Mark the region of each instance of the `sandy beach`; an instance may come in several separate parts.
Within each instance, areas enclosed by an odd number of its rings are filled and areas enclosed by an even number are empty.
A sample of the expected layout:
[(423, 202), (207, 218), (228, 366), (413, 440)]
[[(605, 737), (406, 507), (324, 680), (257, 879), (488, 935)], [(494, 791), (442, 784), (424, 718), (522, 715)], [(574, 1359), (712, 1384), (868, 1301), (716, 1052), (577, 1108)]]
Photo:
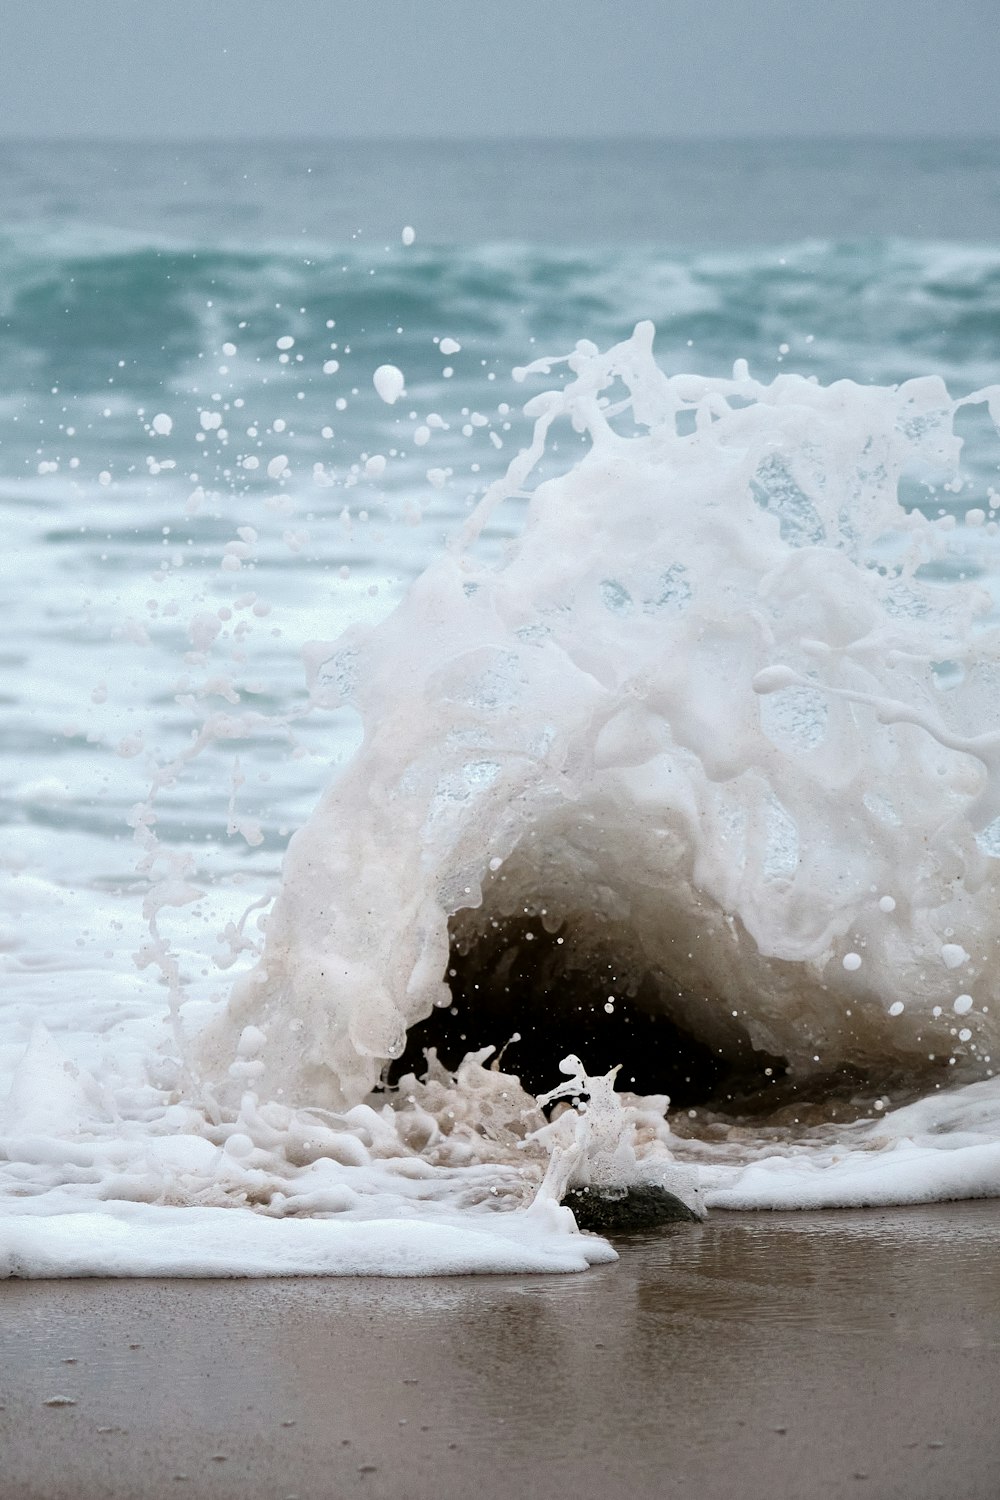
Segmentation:
[(862, 1213), (726, 1214), (619, 1245), (621, 1261), (579, 1276), (226, 1281), (8, 1281), (0, 1298), (0, 1495), (6, 1500), (146, 1500), (185, 1495), (212, 1500), (318, 1500), (356, 1494), (398, 1500), (574, 1495), (578, 1500), (683, 1495), (705, 1500), (867, 1495), (882, 1500), (992, 1500), (1000, 1471), (1000, 1260), (1000, 1204), (981, 1202)]

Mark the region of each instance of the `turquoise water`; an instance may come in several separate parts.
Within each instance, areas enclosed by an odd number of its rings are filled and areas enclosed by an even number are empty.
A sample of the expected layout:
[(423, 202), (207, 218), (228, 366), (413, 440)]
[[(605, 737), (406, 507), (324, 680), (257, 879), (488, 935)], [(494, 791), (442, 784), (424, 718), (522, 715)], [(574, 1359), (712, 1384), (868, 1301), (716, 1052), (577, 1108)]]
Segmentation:
[[(185, 643), (162, 581), (219, 604), (253, 586), (282, 616), (252, 621), (255, 701), (272, 708), (302, 694), (301, 642), (395, 599), (527, 435), (511, 367), (584, 338), (608, 344), (651, 317), (663, 367), (716, 375), (743, 357), (761, 379), (790, 368), (822, 379), (890, 383), (933, 371), (960, 393), (995, 378), (1000, 352), (1000, 152), (995, 144), (662, 144), (163, 147), (12, 146), (0, 166), (0, 490), (11, 557), (5, 593), (6, 698), (1, 741), (4, 824), (28, 843), (27, 861), (125, 878), (131, 857), (126, 815), (147, 782), (146, 754), (172, 754), (190, 732), (191, 713), (176, 704)], [(326, 779), (328, 755), (291, 761), (268, 744), (259, 753), (276, 761), (259, 808), (271, 861)], [(210, 750), (159, 833), (209, 846), (207, 857), (230, 864), (214, 781), (228, 777)], [(219, 573), (219, 552), (244, 524), (257, 530), (256, 556), (237, 579)], [(408, 395), (392, 408), (375, 396), (371, 372), (386, 361), (404, 370)], [(143, 754), (121, 760), (113, 747), (142, 729)], [(429, 411), (441, 419), (422, 448), (413, 437)], [(371, 453), (388, 459), (378, 478), (363, 472)], [(266, 465), (284, 454), (288, 472), (275, 483)], [(150, 426), (160, 412), (172, 419), (169, 436)], [(442, 337), (462, 346), (442, 355)]]

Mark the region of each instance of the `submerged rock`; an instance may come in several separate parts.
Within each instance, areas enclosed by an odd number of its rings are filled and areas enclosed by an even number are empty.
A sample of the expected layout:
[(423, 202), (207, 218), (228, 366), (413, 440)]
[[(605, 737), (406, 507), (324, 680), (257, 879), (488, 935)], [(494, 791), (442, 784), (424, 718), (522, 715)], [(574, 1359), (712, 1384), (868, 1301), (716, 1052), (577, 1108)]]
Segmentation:
[(568, 1191), (562, 1200), (573, 1212), (580, 1229), (606, 1235), (625, 1234), (654, 1229), (667, 1224), (685, 1222), (700, 1222), (700, 1216), (678, 1197), (665, 1189), (652, 1184), (639, 1184), (624, 1188), (575, 1188)]

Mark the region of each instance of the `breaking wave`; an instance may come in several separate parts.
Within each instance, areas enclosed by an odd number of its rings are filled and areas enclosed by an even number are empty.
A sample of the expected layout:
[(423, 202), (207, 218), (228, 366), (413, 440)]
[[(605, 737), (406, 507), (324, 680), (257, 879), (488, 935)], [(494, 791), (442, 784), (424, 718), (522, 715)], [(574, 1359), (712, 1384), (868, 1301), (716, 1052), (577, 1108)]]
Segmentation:
[[(91, 1144), (16, 1151), (39, 1194), (17, 1220), (23, 1240), (8, 1266), (78, 1269), (103, 1262), (63, 1234), (67, 1193), (131, 1203), (118, 1220), (134, 1237), (116, 1269), (575, 1269), (609, 1252), (577, 1233), (560, 1199), (569, 1186), (656, 1182), (694, 1209), (904, 1202), (1000, 1192), (1000, 1082), (994, 1076), (1000, 839), (1000, 681), (995, 494), (963, 491), (963, 441), (994, 462), (1000, 386), (953, 398), (937, 376), (881, 387), (788, 374), (761, 384), (739, 363), (731, 378), (664, 374), (652, 357), (652, 325), (603, 353), (589, 343), (515, 373), (556, 383), (528, 403), (534, 437), (387, 619), (306, 648), (311, 706), (355, 712), (363, 740), (289, 846), (261, 957), (185, 1053), (184, 1067), (132, 1132), (145, 1153), (140, 1170), (122, 1127), (86, 1080), (72, 1086)], [(286, 1240), (217, 1250), (218, 1215), (235, 1202), (297, 1227)], [(154, 1202), (208, 1215), (200, 1250), (184, 1255), (140, 1215)], [(39, 1036), (23, 1066), (27, 1080), (60, 1071)], [(547, 1118), (541, 1107), (564, 1059), (567, 1099)], [(147, 901), (155, 912), (191, 898), (165, 881)], [(503, 508), (516, 538), (499, 555), (489, 532)], [(306, 1244), (316, 1214), (341, 1240)]]
[[(856, 1100), (856, 1114), (966, 1083), (978, 1123), (993, 1089), (1000, 734), (994, 729), (999, 679), (992, 510), (930, 516), (907, 498), (912, 482), (952, 484), (962, 447), (954, 427), (968, 407), (1000, 416), (997, 388), (953, 400), (937, 378), (879, 389), (785, 375), (763, 386), (738, 367), (732, 380), (663, 375), (651, 356), (652, 327), (606, 353), (578, 344), (561, 390), (533, 398), (534, 440), (388, 621), (309, 650), (314, 698), (359, 711), (365, 743), (290, 846), (261, 964), (240, 983), (206, 1053), (220, 1069), (248, 1024), (262, 1033), (261, 1074), (288, 1097), (340, 1107), (363, 1098), (407, 1046), (407, 1032), (440, 1008), (457, 1038), (487, 1013), (493, 1042), (542, 1035), (553, 1064), (572, 1041), (592, 1070), (616, 1063), (601, 1028), (622, 1010), (661, 1022), (659, 1052), (641, 1059), (643, 1082), (714, 1110), (785, 1105), (791, 1122), (824, 1120), (830, 1101)], [(531, 493), (519, 539), (499, 562), (479, 556), (480, 534), (496, 508), (522, 497), (556, 422), (566, 420), (590, 442), (584, 458)], [(549, 373), (558, 362), (542, 359), (523, 374)], [(654, 1033), (635, 1031), (645, 1055)]]

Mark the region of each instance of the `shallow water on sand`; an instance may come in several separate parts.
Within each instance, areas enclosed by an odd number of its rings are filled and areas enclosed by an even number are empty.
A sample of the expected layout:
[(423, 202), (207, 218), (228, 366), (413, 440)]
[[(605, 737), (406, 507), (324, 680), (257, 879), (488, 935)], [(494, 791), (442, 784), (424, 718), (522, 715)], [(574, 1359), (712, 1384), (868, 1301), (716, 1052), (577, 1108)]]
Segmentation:
[(0, 1309), (0, 1428), (5, 1500), (194, 1495), (210, 1500), (362, 1494), (418, 1500), (568, 1493), (585, 1500), (614, 1496), (793, 1497), (865, 1495), (913, 1500), (994, 1497), (1000, 1452), (995, 1416), (1000, 1387), (1000, 1270), (995, 1253), (1000, 1205), (990, 1202), (867, 1213), (720, 1215), (700, 1225), (620, 1244), (621, 1261), (583, 1277), (288, 1280), (273, 1282), (8, 1282)]

